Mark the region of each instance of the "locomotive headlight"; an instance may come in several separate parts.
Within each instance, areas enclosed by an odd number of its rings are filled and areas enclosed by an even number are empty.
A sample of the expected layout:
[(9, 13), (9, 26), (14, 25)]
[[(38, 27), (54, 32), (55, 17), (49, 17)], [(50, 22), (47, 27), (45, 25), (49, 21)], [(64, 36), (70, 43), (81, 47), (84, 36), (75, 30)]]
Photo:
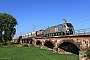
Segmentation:
[(68, 29), (67, 31), (69, 31)]

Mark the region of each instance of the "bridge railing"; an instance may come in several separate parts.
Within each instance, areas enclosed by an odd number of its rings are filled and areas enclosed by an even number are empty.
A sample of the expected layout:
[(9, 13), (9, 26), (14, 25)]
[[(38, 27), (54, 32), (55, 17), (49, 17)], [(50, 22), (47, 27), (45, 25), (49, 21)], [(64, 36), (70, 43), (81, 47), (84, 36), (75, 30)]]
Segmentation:
[(85, 34), (90, 34), (90, 28), (85, 28), (87, 29), (83, 29), (75, 30), (74, 33), (75, 35), (79, 35), (83, 34), (87, 35)]
[(90, 28), (87, 28), (86, 30), (86, 34), (90, 34)]

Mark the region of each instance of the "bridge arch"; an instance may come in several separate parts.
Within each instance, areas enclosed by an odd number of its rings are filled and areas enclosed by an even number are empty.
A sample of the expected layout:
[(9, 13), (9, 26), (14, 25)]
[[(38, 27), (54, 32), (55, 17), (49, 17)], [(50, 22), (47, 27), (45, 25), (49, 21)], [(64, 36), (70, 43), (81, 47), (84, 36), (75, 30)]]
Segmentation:
[(75, 42), (73, 41), (75, 40), (64, 40), (60, 41), (60, 43), (58, 44), (58, 48), (65, 50), (64, 51), (73, 53), (78, 55), (80, 50), (80, 48), (79, 48), (77, 43)]
[(44, 43), (44, 47), (45, 46), (49, 48), (53, 49), (54, 46), (55, 48), (54, 42), (50, 40), (46, 40)]
[(41, 45), (42, 43), (42, 41), (38, 40), (36, 40), (36, 45)]

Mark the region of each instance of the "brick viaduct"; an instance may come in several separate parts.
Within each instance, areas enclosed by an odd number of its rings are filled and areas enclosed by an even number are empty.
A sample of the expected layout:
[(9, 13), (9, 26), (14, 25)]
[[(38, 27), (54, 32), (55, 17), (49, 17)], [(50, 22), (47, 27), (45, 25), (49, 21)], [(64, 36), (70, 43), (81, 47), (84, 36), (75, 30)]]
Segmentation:
[[(60, 45), (64, 44), (65, 45), (64, 43), (68, 44), (66, 43), (71, 44), (75, 46), (76, 46), (77, 49), (76, 50), (78, 49), (78, 51), (82, 50), (80, 51), (85, 50), (90, 48), (90, 35), (66, 35), (68, 36), (63, 36), (49, 37), (40, 37), (34, 38), (36, 37), (30, 38), (21, 38), (20, 41), (20, 45), (26, 44), (31, 45), (35, 45), (36, 46), (40, 44), (41, 42), (41, 48), (44, 49), (49, 49), (49, 48), (53, 50), (55, 52), (61, 53), (59, 52), (64, 50), (61, 49), (60, 50)], [(15, 41), (15, 39), (12, 40)], [(66, 51), (64, 51), (64, 52), (65, 52)]]

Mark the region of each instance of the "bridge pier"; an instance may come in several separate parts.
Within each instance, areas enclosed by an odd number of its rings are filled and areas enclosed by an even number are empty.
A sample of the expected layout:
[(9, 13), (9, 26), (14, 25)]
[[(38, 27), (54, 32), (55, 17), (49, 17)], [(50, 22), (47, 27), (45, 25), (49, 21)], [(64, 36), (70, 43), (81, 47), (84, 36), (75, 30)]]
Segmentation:
[(57, 53), (56, 52), (58, 53), (58, 45), (57, 40), (55, 40), (54, 45), (56, 47), (53, 47), (53, 52)]
[(42, 39), (41, 49), (44, 49), (44, 45), (45, 41), (43, 40)]
[(31, 41), (29, 39), (29, 45)]
[(53, 49), (53, 53), (58, 53), (58, 48), (54, 47)]
[(86, 54), (85, 55), (86, 51), (79, 51), (79, 60), (86, 60), (87, 59), (87, 55)]

